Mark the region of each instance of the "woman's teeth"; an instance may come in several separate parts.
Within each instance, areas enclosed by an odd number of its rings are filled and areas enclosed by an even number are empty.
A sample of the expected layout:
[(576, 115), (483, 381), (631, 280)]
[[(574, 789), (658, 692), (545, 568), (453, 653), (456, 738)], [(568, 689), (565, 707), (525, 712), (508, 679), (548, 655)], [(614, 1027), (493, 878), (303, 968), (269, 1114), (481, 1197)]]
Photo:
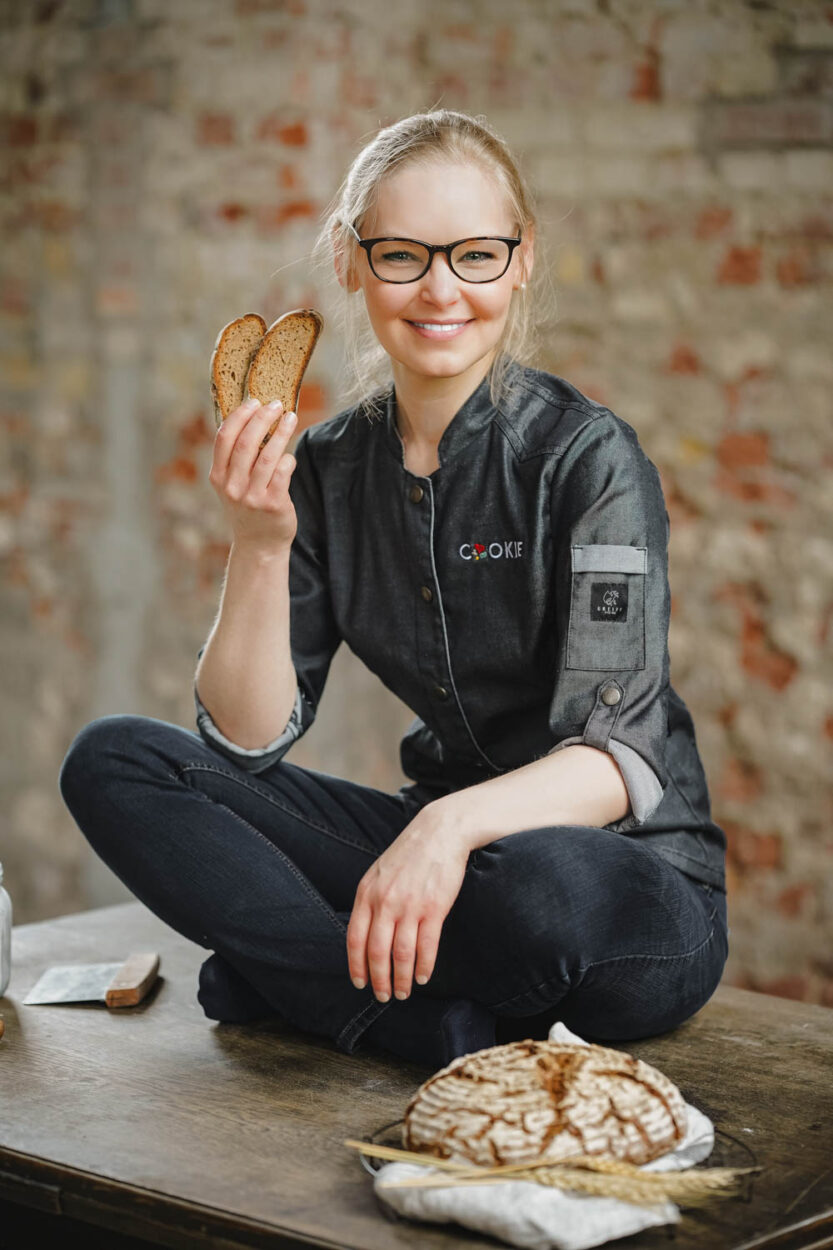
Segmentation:
[(458, 330), (468, 323), (467, 322), (438, 324), (434, 323), (429, 323), (411, 322), (419, 328), (442, 333)]

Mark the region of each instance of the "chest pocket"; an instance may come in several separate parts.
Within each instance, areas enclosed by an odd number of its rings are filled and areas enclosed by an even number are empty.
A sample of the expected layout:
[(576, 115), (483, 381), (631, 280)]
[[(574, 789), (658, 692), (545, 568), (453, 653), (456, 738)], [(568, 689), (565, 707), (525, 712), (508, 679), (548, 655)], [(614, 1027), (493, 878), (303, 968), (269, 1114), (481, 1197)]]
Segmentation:
[(647, 568), (647, 547), (592, 544), (571, 546), (571, 592), (566, 654), (567, 669), (598, 670), (641, 669), (645, 667), (645, 579)]

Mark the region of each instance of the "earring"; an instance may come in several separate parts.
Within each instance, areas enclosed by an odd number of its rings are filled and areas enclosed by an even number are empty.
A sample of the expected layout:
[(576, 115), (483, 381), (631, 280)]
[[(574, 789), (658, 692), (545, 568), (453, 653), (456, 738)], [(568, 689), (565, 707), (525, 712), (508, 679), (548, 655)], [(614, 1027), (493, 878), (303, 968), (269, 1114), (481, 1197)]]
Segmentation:
[(520, 283), (521, 289), (526, 289), (527, 284), (525, 282)]

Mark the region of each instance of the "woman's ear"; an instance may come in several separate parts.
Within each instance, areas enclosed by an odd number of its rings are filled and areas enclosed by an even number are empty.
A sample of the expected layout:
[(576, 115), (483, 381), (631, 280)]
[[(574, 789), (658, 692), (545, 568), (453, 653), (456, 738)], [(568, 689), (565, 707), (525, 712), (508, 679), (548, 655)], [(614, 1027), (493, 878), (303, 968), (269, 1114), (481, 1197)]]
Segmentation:
[(515, 285), (515, 290), (523, 284), (527, 284), (531, 278), (534, 262), (534, 251), (535, 229), (533, 225), (523, 232), (525, 233), (518, 250), (520, 254), (520, 261), (518, 281)]
[(338, 225), (334, 224), (331, 230), (331, 237), (333, 248), (334, 267), (339, 284), (351, 293), (357, 290), (359, 285), (356, 279), (354, 269), (347, 257), (343, 241), (340, 235)]

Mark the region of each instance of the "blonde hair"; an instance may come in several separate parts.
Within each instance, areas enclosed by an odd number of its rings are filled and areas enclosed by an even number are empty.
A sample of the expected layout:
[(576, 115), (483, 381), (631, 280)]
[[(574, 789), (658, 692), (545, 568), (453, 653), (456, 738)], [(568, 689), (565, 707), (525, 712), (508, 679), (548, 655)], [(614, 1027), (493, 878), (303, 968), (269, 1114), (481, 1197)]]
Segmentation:
[[(369, 418), (382, 416), (382, 401), (392, 383), (389, 357), (373, 332), (364, 304), (334, 282), (333, 250), (341, 249), (347, 271), (358, 262), (360, 248), (348, 225), (356, 225), (369, 213), (375, 213), (379, 189), (384, 179), (408, 164), (436, 160), (475, 163), (499, 183), (517, 226), (524, 234), (537, 226), (537, 216), (529, 187), (503, 139), (487, 123), (484, 115), (472, 116), (443, 108), (414, 114), (384, 128), (359, 152), (325, 213), (324, 224), (312, 248), (311, 259), (325, 269), (337, 287), (335, 316), (342, 334), (348, 375), (340, 398), (346, 405), (360, 404)], [(538, 351), (537, 318), (555, 308), (549, 266), (538, 261), (526, 285), (512, 301), (490, 371), (490, 396), (495, 407), (508, 397), (511, 386), (512, 362), (530, 363)]]

